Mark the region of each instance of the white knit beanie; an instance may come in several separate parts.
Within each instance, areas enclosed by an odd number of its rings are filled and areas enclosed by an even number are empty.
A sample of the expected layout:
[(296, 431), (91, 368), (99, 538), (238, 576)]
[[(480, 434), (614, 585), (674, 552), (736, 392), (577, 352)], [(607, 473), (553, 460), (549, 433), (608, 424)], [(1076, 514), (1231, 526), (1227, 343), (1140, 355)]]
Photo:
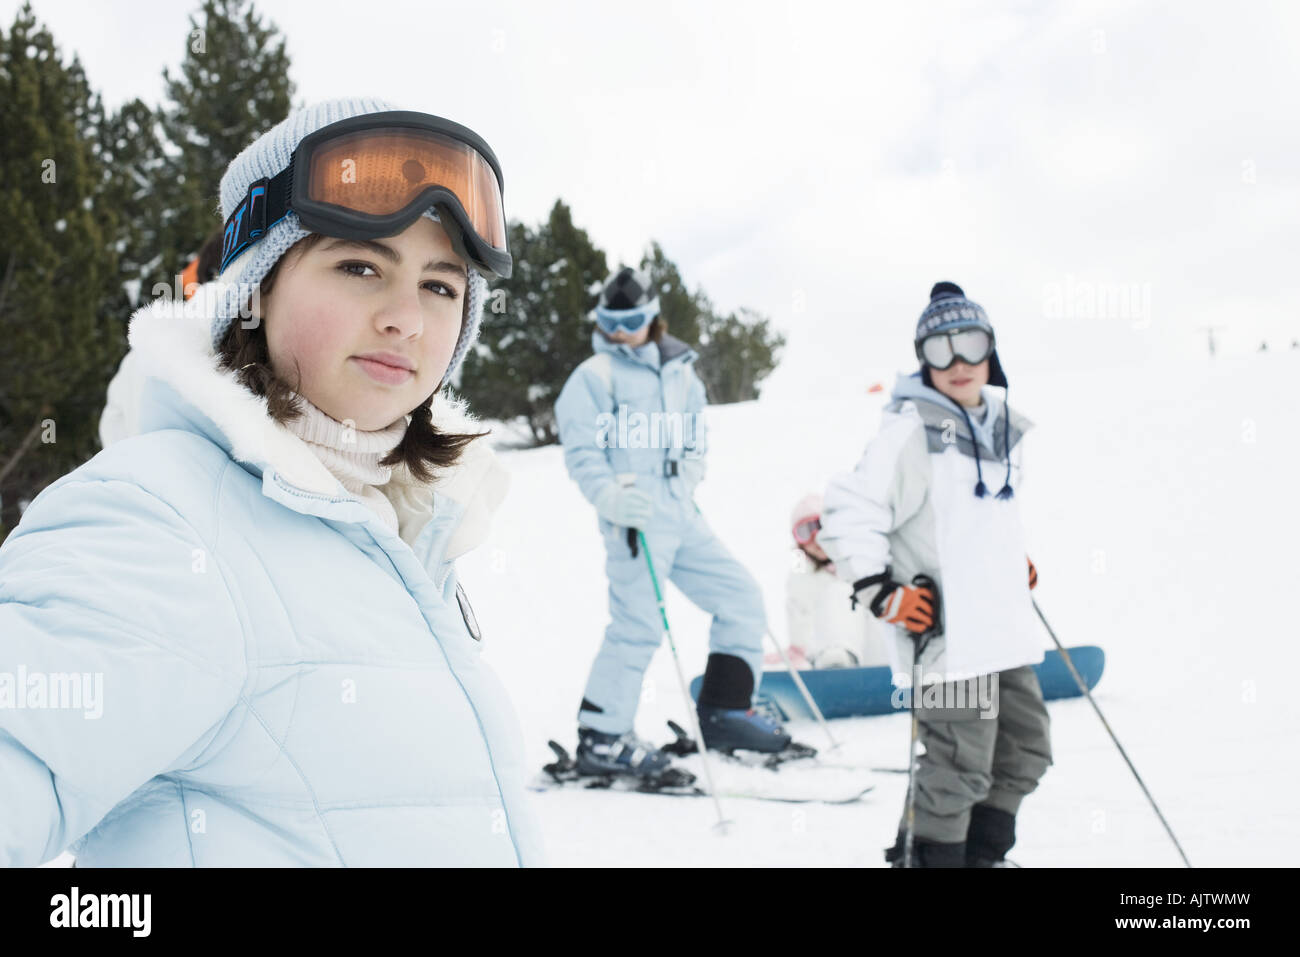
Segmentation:
[[(295, 148), (307, 135), (333, 123), (356, 116), (396, 110), (390, 103), (370, 97), (328, 101), (293, 111), (284, 120), (258, 138), (229, 163), (220, 183), (221, 216), (223, 223), (245, 198), (251, 185), (259, 179), (273, 177), (287, 167)], [(219, 297), (215, 304), (211, 329), (212, 345), (215, 353), (235, 317), (246, 317), (252, 290), (293, 245), (311, 233), (302, 227), (296, 213), (289, 212), (234, 259), (219, 277)], [(478, 333), (486, 296), (487, 282), (472, 265), (469, 269), (462, 324), (455, 350), (442, 382), (450, 381)], [(431, 207), (421, 214), (439, 223), (437, 211)]]

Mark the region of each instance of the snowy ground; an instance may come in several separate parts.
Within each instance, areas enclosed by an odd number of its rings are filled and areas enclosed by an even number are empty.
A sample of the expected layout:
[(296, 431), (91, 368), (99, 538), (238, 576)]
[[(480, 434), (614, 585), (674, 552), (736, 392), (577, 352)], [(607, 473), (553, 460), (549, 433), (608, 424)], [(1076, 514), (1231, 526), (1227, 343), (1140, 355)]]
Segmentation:
[[(1300, 518), (1292, 493), (1298, 465), (1293, 383), (1300, 377), (1300, 351), (1227, 359), (1079, 369), (1015, 367), (1011, 402), (1039, 425), (1022, 490), (1031, 554), (1041, 574), (1036, 598), (1064, 644), (1101, 644), (1108, 663), (1095, 697), (1196, 865), (1294, 866), (1300, 847), (1294, 796), (1300, 786), (1300, 700), (1293, 683), (1300, 666), (1300, 632), (1287, 599), (1296, 576)], [(514, 697), (534, 767), (550, 759), (546, 738), (574, 745), (577, 704), (607, 620), (603, 554), (593, 513), (567, 476), (558, 447), (502, 453), (514, 479), (486, 545), (457, 563), (484, 632), (485, 653)], [(881, 773), (869, 801), (842, 807), (726, 801), (732, 831), (719, 835), (708, 800), (568, 791), (532, 795), (555, 866), (881, 866), (904, 798), (906, 776)], [(774, 633), (784, 634), (783, 586), (788, 566), (786, 515), (800, 495), (854, 464), (894, 381), (888, 370), (866, 370), (855, 383), (817, 383), (818, 399), (772, 398), (710, 410), (710, 472), (696, 499), (714, 527), (763, 584)], [(1021, 810), (1014, 858), (1026, 866), (1178, 866), (1180, 859), (1086, 700), (1050, 702), (1055, 764)], [(832, 722), (843, 745), (837, 761), (902, 768), (907, 760), (908, 722), (901, 715)], [(647, 677), (637, 730), (655, 741), (667, 740), (666, 718), (687, 719), (666, 647), (656, 656)], [(670, 588), (667, 611), (690, 678), (705, 662), (708, 618)], [(816, 726), (796, 724), (790, 730), (815, 747), (825, 744)]]
[[(1031, 554), (1040, 572), (1037, 600), (1064, 643), (1104, 646), (1108, 665), (1095, 697), (1196, 865), (1293, 865), (1300, 842), (1293, 796), (1300, 785), (1300, 703), (1292, 687), (1300, 660), (1300, 632), (1285, 601), (1296, 572), (1300, 517), (1291, 493), (1298, 464), (1292, 383), (1300, 374), (1300, 352), (1106, 369), (1015, 368), (1011, 401), (1039, 425), (1023, 495)], [(486, 655), (513, 693), (535, 766), (549, 759), (548, 736), (573, 746), (577, 703), (607, 620), (603, 554), (593, 512), (567, 477), (558, 447), (502, 453), (515, 478), (487, 545), (458, 563), (483, 629)], [(880, 865), (904, 799), (905, 775), (877, 774), (871, 799), (846, 807), (725, 802), (735, 826), (727, 837), (715, 834), (708, 800), (573, 792), (533, 796), (556, 865)], [(893, 383), (891, 371), (874, 370), (816, 399), (767, 399), (710, 410), (710, 472), (696, 499), (712, 525), (763, 584), (775, 634), (784, 633), (783, 586), (789, 559), (785, 516), (799, 496), (855, 462)], [(1178, 865), (1172, 845), (1085, 699), (1051, 703), (1055, 765), (1022, 808), (1014, 857), (1026, 866)], [(847, 761), (902, 768), (907, 760), (908, 718), (900, 715), (833, 722)], [(655, 740), (667, 740), (666, 718), (685, 722), (685, 706), (665, 647), (649, 670), (637, 731)], [(667, 611), (690, 678), (703, 670), (708, 618), (671, 588)], [(800, 740), (824, 744), (815, 725), (792, 725)], [(866, 393), (879, 380), (885, 393)]]

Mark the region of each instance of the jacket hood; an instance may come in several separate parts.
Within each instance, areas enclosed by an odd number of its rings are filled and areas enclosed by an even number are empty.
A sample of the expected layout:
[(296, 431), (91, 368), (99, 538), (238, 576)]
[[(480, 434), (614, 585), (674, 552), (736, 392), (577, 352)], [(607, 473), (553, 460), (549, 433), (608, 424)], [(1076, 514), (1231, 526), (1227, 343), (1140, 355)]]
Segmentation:
[(1011, 451), (1034, 423), (1013, 410), (986, 387), (980, 391), (987, 408), (984, 420), (977, 426), (960, 405), (924, 382), (920, 372), (898, 376), (887, 411), (899, 412), (905, 404), (912, 403), (924, 423), (927, 446), (931, 453), (943, 453), (952, 445), (960, 454), (974, 458), (977, 475), (975, 495), (981, 498), (988, 490), (983, 480), (980, 449), (981, 445), (989, 454), (989, 462), (1000, 460), (1005, 463), (1006, 471), (1002, 487), (997, 494), (999, 498), (1011, 497), (1015, 492), (1009, 484), (1011, 469)]
[[(109, 403), (129, 407), (127, 412), (106, 407), (104, 418), (126, 422), (124, 435), (176, 427), (200, 433), (224, 448), (232, 458), (254, 474), (273, 472), (290, 485), (315, 495), (351, 497), (305, 442), (268, 414), (266, 400), (241, 386), (232, 371), (219, 368), (210, 335), (210, 317), (200, 294), (181, 304), (162, 297), (136, 311), (127, 330), (131, 351), (109, 390)], [(440, 470), (431, 482), (420, 483), (403, 463), (393, 467), (389, 482), (379, 488), (398, 512), (399, 536), (410, 544), (432, 516), (435, 497), (459, 504), (464, 510), (445, 556), (450, 560), (478, 545), (486, 535), (488, 520), (508, 489), (509, 476), (490, 447), (480, 440), (470, 444), (456, 465)], [(474, 432), (483, 430), (461, 400), (441, 393), (434, 398), (432, 420), (441, 431)], [(133, 401), (138, 403), (138, 411), (128, 410)], [(101, 428), (106, 444), (110, 439), (106, 429)]]
[[(966, 426), (966, 414), (960, 405), (938, 390), (925, 384), (920, 372), (898, 375), (891, 396), (894, 408), (909, 400), (927, 404), (934, 409), (941, 411), (943, 420), (952, 412), (957, 433), (968, 441), (975, 438)], [(1000, 455), (1002, 451), (1002, 420), (1007, 409), (1005, 401), (986, 385), (981, 390), (981, 396), (987, 408), (983, 424), (975, 426), (978, 436), (990, 450)], [(1011, 408), (1009, 414), (1013, 445), (1018, 438), (1034, 424)], [(923, 415), (929, 426), (934, 415)]]

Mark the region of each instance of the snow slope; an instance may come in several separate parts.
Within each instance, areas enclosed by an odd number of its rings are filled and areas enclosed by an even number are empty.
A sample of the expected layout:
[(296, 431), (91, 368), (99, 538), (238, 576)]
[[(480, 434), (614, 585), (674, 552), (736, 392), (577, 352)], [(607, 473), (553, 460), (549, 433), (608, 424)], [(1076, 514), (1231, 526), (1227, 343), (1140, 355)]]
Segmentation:
[[(1099, 643), (1107, 652), (1107, 668), (1094, 696), (1196, 866), (1295, 866), (1300, 843), (1294, 796), (1300, 786), (1300, 698), (1292, 687), (1300, 665), (1300, 629), (1286, 600), (1299, 570), (1300, 510), (1294, 503), (1294, 477), (1300, 468), (1293, 383), (1300, 377), (1300, 351), (1231, 358), (1071, 368), (1019, 362), (1008, 370), (1013, 405), (1039, 424), (1027, 447), (1028, 480), (1020, 490), (1032, 556), (1040, 572), (1037, 601), (1065, 645)], [(457, 562), (484, 634), (484, 653), (510, 690), (524, 728), (529, 759), (537, 768), (550, 759), (547, 737), (573, 747), (578, 703), (607, 619), (603, 553), (593, 513), (566, 475), (559, 447), (501, 453), (514, 478), (487, 544)], [(734, 827), (719, 835), (709, 800), (566, 791), (533, 795), (554, 866), (883, 866), (882, 849), (892, 842), (906, 787), (906, 775), (881, 773), (869, 800), (853, 806), (788, 805), (732, 800), (723, 805)], [(822, 487), (833, 471), (853, 468), (895, 378), (889, 369), (864, 369), (858, 379), (811, 383), (818, 399), (768, 398), (709, 410), (710, 470), (696, 500), (724, 540), (760, 580), (774, 633), (782, 637), (788, 511), (802, 493)], [(1181, 866), (1174, 848), (1086, 700), (1050, 702), (1055, 764), (1021, 809), (1013, 858), (1025, 866)], [(909, 719), (897, 716), (832, 721), (837, 762), (904, 768)], [(667, 648), (662, 648), (648, 671), (637, 729), (655, 742), (669, 739), (665, 719), (687, 720)], [(669, 587), (668, 614), (690, 680), (706, 661), (708, 617)], [(790, 726), (800, 740), (824, 747), (820, 730), (810, 723)], [(66, 853), (47, 866), (70, 864)]]
[[(1291, 502), (1298, 464), (1293, 381), (1300, 376), (1300, 351), (1232, 358), (1078, 368), (1020, 363), (1009, 369), (1012, 404), (1036, 422), (1023, 497), (1031, 554), (1040, 572), (1037, 600), (1064, 644), (1100, 643), (1109, 660), (1095, 697), (1196, 865), (1294, 865), (1300, 842), (1292, 795), (1300, 784), (1300, 702), (1292, 687), (1300, 660), (1300, 633), (1285, 600), (1297, 571), (1300, 512)], [(549, 759), (548, 736), (572, 747), (581, 692), (607, 620), (603, 554), (593, 512), (566, 475), (559, 447), (501, 453), (514, 478), (486, 545), (457, 563), (484, 632), (485, 654), (513, 694), (535, 766)], [(878, 774), (873, 798), (854, 806), (783, 805), (733, 800), (724, 805), (735, 826), (727, 837), (714, 832), (711, 802), (627, 794), (556, 792), (534, 795), (554, 865), (882, 866), (904, 798), (906, 775)], [(786, 514), (800, 495), (854, 464), (888, 396), (894, 373), (866, 368), (857, 380), (818, 385), (817, 399), (769, 399), (710, 409), (710, 470), (696, 500), (723, 539), (760, 580), (775, 635), (784, 632), (783, 585), (788, 565)], [(1022, 807), (1013, 857), (1026, 866), (1179, 865), (1177, 854), (1086, 699), (1051, 703), (1055, 765)], [(901, 715), (832, 722), (843, 745), (835, 760), (903, 768), (907, 756), (908, 718)], [(649, 669), (637, 729), (652, 740), (667, 741), (666, 718), (685, 722), (684, 702), (665, 646)], [(703, 670), (709, 619), (670, 587), (668, 614), (689, 678)], [(792, 725), (799, 739), (824, 746), (818, 727)], [(869, 395), (867, 385), (878, 380), (886, 391)]]

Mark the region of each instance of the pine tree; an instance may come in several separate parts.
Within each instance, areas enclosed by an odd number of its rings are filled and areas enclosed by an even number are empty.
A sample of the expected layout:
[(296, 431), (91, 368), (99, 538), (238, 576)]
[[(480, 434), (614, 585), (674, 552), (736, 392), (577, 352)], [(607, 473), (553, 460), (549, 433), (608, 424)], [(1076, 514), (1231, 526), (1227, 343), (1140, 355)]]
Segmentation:
[(641, 268), (647, 271), (658, 291), (661, 313), (671, 334), (695, 348), (700, 356), (696, 363), (696, 372), (704, 383), (711, 404), (721, 404), (757, 398), (761, 381), (774, 369), (785, 342), (784, 337), (772, 332), (769, 321), (752, 310), (743, 308), (727, 316), (719, 315), (703, 290), (689, 291), (676, 264), (666, 255), (658, 242), (653, 242), (641, 262)]
[(115, 245), (118, 255), (118, 293), (108, 308), (117, 319), (124, 350), (127, 324), (133, 311), (151, 298), (156, 284), (174, 285), (174, 277), (162, 262), (163, 223), (167, 218), (158, 183), (164, 182), (165, 154), (157, 112), (136, 98), (102, 119), (98, 136), (105, 179), (101, 191), (100, 206), (115, 210), (119, 218)]
[(693, 347), (699, 343), (701, 322), (710, 316), (712, 308), (706, 296), (701, 292), (692, 293), (687, 289), (677, 265), (665, 255), (659, 243), (652, 240), (649, 250), (642, 258), (640, 268), (648, 274), (660, 298), (660, 313), (670, 334)]
[(696, 371), (705, 383), (711, 403), (719, 404), (758, 399), (760, 383), (776, 366), (786, 341), (784, 336), (771, 330), (770, 321), (752, 310), (743, 307), (736, 312), (723, 317), (710, 314), (706, 319), (697, 350), (700, 356), (696, 363)]
[(249, 0), (205, 0), (197, 16), (191, 18), (185, 56), (177, 76), (163, 72), (168, 101), (160, 115), (164, 137), (176, 150), (168, 157), (158, 186), (163, 200), (159, 252), (165, 281), (171, 281), (197, 253), (206, 238), (220, 226), (220, 179), (230, 161), (259, 136), (287, 116), (293, 91), (284, 39), (273, 24), (265, 24)]
[[(458, 386), (480, 416), (509, 422), (524, 419), (534, 445), (549, 444), (559, 439), (552, 405), (575, 367), (591, 354), (592, 324), (588, 318), (610, 273), (605, 255), (573, 221), (569, 207), (557, 200), (546, 222), (536, 229), (512, 222), (508, 241), (515, 262), (513, 277), (497, 283), (486, 308), (478, 343), (467, 355)], [(727, 316), (718, 316), (704, 290), (689, 291), (677, 266), (653, 240), (641, 261), (657, 292), (668, 332), (697, 349), (701, 356), (695, 365), (712, 403), (723, 403), (756, 399), (761, 381), (775, 366), (785, 338), (772, 332), (769, 321), (747, 308)]]
[(520, 223), (511, 223), (509, 242), (514, 261), (513, 277), (498, 282), (487, 305), (477, 345), (466, 357), (459, 385), (479, 415), (509, 421), (522, 417), (526, 421), (533, 441), (539, 445), (554, 442), (559, 437), (552, 407), (571, 370), (590, 354), (591, 324), (584, 319), (594, 306), (606, 272), (606, 255), (593, 244), (586, 232), (574, 225), (570, 209), (561, 201), (556, 202), (546, 222), (535, 231)]
[(97, 448), (97, 423), (110, 370), (118, 353), (118, 340), (105, 323), (105, 305), (113, 295), (118, 264), (110, 239), (116, 231), (116, 214), (95, 204), (104, 176), (97, 157), (102, 110), (76, 57), (66, 67), (50, 33), (36, 21), (29, 4), (22, 6), (7, 36), (0, 32), (0, 216), (8, 227), (0, 233), (0, 350), (0, 536), (17, 524), (22, 507), (47, 484), (91, 456)]

